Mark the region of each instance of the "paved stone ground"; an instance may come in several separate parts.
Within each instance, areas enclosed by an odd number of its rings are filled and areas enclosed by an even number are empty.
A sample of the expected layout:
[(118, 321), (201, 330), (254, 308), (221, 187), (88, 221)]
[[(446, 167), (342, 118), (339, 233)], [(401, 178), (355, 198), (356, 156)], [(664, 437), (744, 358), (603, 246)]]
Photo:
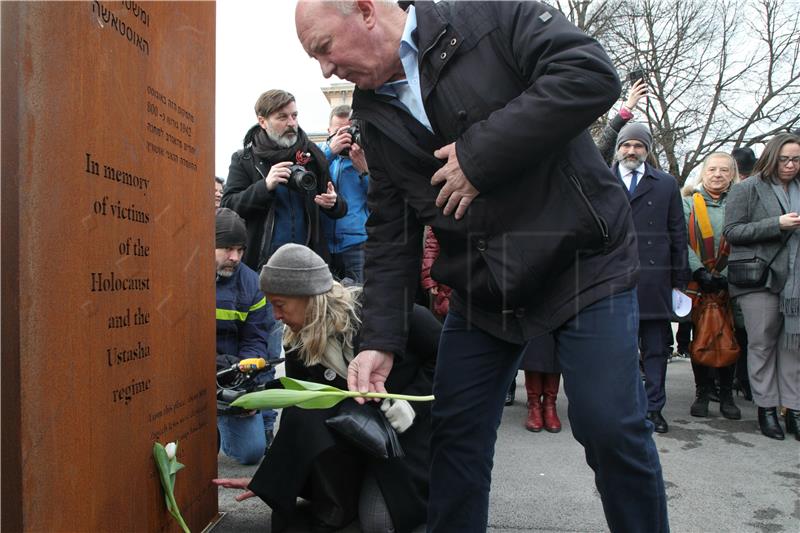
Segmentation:
[[(737, 402), (743, 412), (743, 420), (728, 421), (718, 414), (718, 404), (711, 403), (711, 416), (705, 419), (693, 418), (688, 413), (694, 390), (689, 360), (677, 359), (670, 363), (667, 378), (668, 400), (664, 414), (670, 425), (669, 433), (655, 436), (662, 463), (667, 490), (671, 528), (673, 532), (795, 533), (800, 531), (800, 443), (792, 439), (775, 441), (762, 436), (757, 427), (755, 406), (738, 397)], [(494, 533), (531, 532), (584, 532), (607, 531), (591, 470), (586, 466), (581, 446), (572, 438), (567, 413), (567, 403), (562, 393), (558, 406), (564, 428), (560, 434), (529, 433), (522, 426), (525, 417), (523, 377), (521, 372), (517, 379), (517, 402), (506, 409), (497, 442), (490, 507), (489, 530)], [(233, 491), (220, 490), (220, 512), (227, 512), (213, 533), (241, 533), (269, 531), (269, 508), (256, 498), (240, 504), (233, 500)], [(255, 468), (238, 466), (224, 456), (219, 456), (219, 476), (242, 477), (251, 475)], [(300, 519), (290, 530), (294, 533), (308, 531), (307, 525)], [(359, 528), (352, 524), (342, 532), (357, 533)]]

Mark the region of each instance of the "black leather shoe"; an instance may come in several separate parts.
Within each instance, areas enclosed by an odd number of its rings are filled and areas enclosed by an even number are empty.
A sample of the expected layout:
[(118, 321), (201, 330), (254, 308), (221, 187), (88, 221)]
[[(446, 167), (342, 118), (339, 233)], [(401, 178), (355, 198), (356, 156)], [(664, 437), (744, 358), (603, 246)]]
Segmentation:
[(770, 438), (778, 440), (784, 440), (785, 436), (778, 421), (777, 410), (775, 407), (767, 408), (758, 407), (758, 422), (762, 434)]
[(786, 433), (794, 434), (796, 440), (800, 441), (800, 410), (787, 409), (786, 412), (785, 422), (786, 428)]
[(646, 418), (651, 421), (654, 425), (654, 431), (657, 433), (664, 433), (668, 432), (668, 425), (666, 421), (663, 417), (660, 411), (651, 411), (647, 413)]
[(515, 398), (515, 394), (516, 384), (513, 380), (509, 389), (506, 394), (504, 404), (505, 406), (509, 406), (513, 405)]

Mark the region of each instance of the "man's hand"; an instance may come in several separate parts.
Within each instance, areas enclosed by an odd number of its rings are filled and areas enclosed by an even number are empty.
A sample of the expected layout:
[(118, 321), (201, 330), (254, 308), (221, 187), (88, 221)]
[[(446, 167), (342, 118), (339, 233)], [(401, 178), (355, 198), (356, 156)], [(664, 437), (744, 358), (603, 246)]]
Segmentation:
[(352, 144), (350, 148), (350, 158), (354, 167), (360, 174), (364, 173), (368, 173), (368, 168), (364, 152), (360, 145), (356, 144)]
[(213, 484), (219, 487), (240, 489), (244, 491), (244, 492), (236, 496), (235, 500), (240, 502), (255, 496), (255, 493), (247, 489), (251, 479), (247, 478), (218, 478), (216, 479), (211, 479)]
[(265, 180), (268, 191), (272, 191), (281, 184), (284, 184), (288, 182), (288, 178), (290, 174), (289, 168), (293, 163), (288, 161), (277, 163), (271, 167)]
[(343, 150), (351, 147), (352, 141), (351, 136), (348, 132), (349, 126), (344, 126), (337, 131), (329, 141), (329, 146), (332, 153), (338, 155)]
[(329, 181), (327, 184), (327, 189), (326, 193), (320, 194), (315, 196), (314, 201), (320, 207), (329, 209), (334, 207), (336, 203), (337, 198), (337, 194), (334, 187), (332, 182)]
[[(347, 381), (349, 390), (363, 393), (370, 392), (378, 392), (383, 393), (387, 392), (384, 385), (393, 365), (393, 353), (385, 352), (374, 350), (366, 350), (360, 352), (355, 359), (350, 362), (348, 369)], [(355, 399), (358, 403), (363, 404), (366, 400), (360, 397)]]
[(464, 215), (469, 205), (479, 192), (469, 181), (461, 169), (457, 157), (455, 143), (451, 143), (434, 152), (434, 157), (447, 160), (446, 164), (432, 176), (430, 183), (434, 186), (444, 183), (436, 199), (436, 207), (444, 206), (443, 213), (446, 217), (455, 211), (455, 219), (460, 220)]

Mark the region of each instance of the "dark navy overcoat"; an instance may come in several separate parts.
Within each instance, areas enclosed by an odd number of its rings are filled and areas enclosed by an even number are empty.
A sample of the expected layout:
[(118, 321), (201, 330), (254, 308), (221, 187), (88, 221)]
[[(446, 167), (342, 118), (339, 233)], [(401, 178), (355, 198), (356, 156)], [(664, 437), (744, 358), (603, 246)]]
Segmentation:
[[(672, 317), (671, 294), (672, 287), (684, 289), (690, 278), (688, 263), (687, 233), (678, 183), (674, 177), (645, 163), (645, 176), (641, 177), (630, 199), (633, 220), (638, 242), (638, 252), (640, 264), (640, 276), (637, 288), (641, 320), (668, 319)], [(620, 180), (618, 162), (612, 168)]]

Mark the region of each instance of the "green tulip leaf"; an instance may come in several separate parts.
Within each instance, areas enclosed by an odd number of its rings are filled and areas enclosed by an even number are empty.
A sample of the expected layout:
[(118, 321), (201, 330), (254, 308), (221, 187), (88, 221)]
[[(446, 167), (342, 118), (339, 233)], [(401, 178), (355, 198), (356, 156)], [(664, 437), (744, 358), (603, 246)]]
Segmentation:
[(339, 389), (330, 385), (323, 384), (295, 379), (283, 376), (278, 379), (283, 385), (285, 389), (294, 390), (321, 391), (331, 391), (344, 392)]
[(310, 409), (328, 408), (337, 404), (347, 396), (343, 391), (334, 388), (334, 390), (315, 391), (311, 390), (270, 389), (246, 394), (236, 399), (231, 405), (245, 409), (275, 409), (293, 406)]
[(178, 472), (180, 470), (186, 466), (180, 463), (175, 459), (170, 460), (170, 468), (169, 472), (173, 477), (174, 479), (174, 474)]
[(164, 495), (167, 508), (169, 509), (171, 505), (170, 496), (173, 490), (173, 484), (171, 481), (169, 472), (170, 470), (169, 460), (164, 446), (157, 442), (154, 444), (153, 451), (154, 457), (159, 473), (159, 477), (162, 487), (164, 490)]
[(189, 533), (190, 531), (181, 515), (176, 501), (174, 495), (175, 473), (185, 466), (175, 460), (175, 458), (169, 460), (165, 447), (156, 441), (153, 447), (153, 453), (164, 494), (166, 507), (169, 512), (179, 524), (185, 533)]

